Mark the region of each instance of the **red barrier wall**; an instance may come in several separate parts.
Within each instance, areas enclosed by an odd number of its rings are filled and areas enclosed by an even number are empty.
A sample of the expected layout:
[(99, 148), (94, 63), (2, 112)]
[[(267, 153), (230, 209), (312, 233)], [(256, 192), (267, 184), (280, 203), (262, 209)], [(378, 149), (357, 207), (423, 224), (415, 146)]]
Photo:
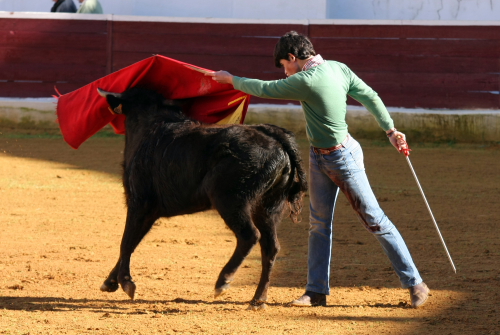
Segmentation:
[(381, 96), (386, 104), (390, 106), (458, 109), (465, 108), (500, 108), (500, 97), (498, 93), (500, 85), (500, 26), (396, 26), (310, 25), (309, 34), (314, 45), (326, 58), (333, 59), (346, 63), (364, 80), (372, 86)]
[[(293, 29), (310, 37), (317, 51), (325, 58), (344, 62), (379, 93), (387, 106), (466, 109), (475, 108), (500, 109), (500, 26), (431, 25), (377, 24), (359, 24), (281, 23), (146, 22), (121, 20), (111, 19), (92, 20), (36, 18), (0, 18), (0, 97), (46, 97), (54, 94), (54, 85), (63, 93), (67, 93), (107, 74), (155, 54), (159, 54), (214, 70), (225, 69), (237, 75), (268, 80), (284, 78), (283, 70), (274, 68), (272, 54), (277, 39), (285, 32)], [(290, 103), (288, 101), (268, 100), (253, 98), (252, 102)], [(357, 104), (350, 99), (349, 104)]]

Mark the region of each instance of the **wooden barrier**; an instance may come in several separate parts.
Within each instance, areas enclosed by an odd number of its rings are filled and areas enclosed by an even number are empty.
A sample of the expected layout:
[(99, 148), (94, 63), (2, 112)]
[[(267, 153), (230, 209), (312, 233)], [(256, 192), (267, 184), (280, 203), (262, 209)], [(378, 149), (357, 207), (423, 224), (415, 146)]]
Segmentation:
[[(55, 94), (54, 85), (64, 94), (112, 72), (155, 54), (159, 54), (214, 70), (224, 69), (241, 76), (270, 80), (284, 78), (283, 70), (275, 68), (272, 55), (275, 43), (282, 34), (291, 29), (310, 36), (317, 52), (325, 58), (344, 62), (380, 94), (387, 106), (412, 108), (489, 109), (500, 109), (500, 25), (466, 25), (462, 22), (431, 25), (427, 23), (392, 21), (376, 22), (339, 20), (261, 21), (219, 19), (192, 19), (188, 22), (175, 18), (126, 17), (109, 15), (55, 14), (24, 15), (4, 12), (0, 14), (0, 97), (48, 97)], [(291, 103), (283, 101), (252, 98), (252, 103)], [(358, 104), (350, 99), (349, 104)]]
[(385, 25), (367, 26), (345, 25), (310, 25), (309, 35), (314, 45), (327, 59), (335, 59), (349, 65), (359, 76), (379, 93), (386, 104), (390, 106), (463, 109), (468, 108), (491, 108), (498, 109), (500, 105), (499, 85), (500, 71), (500, 26), (445, 26)]
[(49, 97), (55, 93), (54, 85), (62, 92), (69, 92), (107, 74), (106, 68), (108, 35), (107, 34), (107, 21), (63, 20), (37, 19), (0, 18), (0, 97)]

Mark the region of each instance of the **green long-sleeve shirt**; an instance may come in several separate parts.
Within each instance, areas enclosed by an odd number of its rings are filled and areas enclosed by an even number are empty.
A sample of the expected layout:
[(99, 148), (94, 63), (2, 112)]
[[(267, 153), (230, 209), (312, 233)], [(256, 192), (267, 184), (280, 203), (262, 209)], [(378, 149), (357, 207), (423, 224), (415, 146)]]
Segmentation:
[(265, 81), (234, 76), (233, 81), (234, 88), (249, 94), (263, 98), (294, 100), (300, 101), (305, 115), (307, 136), (312, 146), (322, 148), (329, 148), (342, 142), (348, 134), (348, 126), (346, 122), (347, 104), (347, 95), (362, 103), (374, 116), (382, 129), (388, 130), (394, 127), (393, 121), (378, 94), (353, 73), (345, 64), (333, 61), (327, 61), (322, 64), (297, 73), (283, 80)]

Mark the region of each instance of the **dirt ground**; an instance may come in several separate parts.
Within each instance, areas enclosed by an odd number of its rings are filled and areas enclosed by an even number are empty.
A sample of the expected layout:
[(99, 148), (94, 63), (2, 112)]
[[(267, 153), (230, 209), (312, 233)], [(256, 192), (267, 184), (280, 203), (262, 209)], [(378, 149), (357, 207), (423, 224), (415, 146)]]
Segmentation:
[[(401, 231), (432, 294), (422, 309), (410, 309), (408, 292), (400, 288), (398, 280), (377, 242), (358, 222), (344, 197), (340, 196), (336, 214), (331, 286), (332, 290), (327, 307), (292, 308), (286, 304), (301, 295), (305, 286), (308, 225), (308, 199), (299, 225), (285, 218), (278, 229), (281, 248), (272, 278), (268, 308), (260, 312), (246, 311), (247, 303), (253, 295), (260, 272), (260, 250), (256, 247), (243, 264), (230, 291), (218, 299), (212, 298), (216, 277), (236, 246), (234, 237), (214, 211), (159, 220), (134, 253), (131, 266), (132, 274), (137, 285), (136, 300), (131, 301), (123, 291), (104, 293), (98, 289), (116, 261), (126, 214), (120, 176), (124, 137), (95, 136), (77, 150), (72, 149), (59, 137), (0, 130), (0, 334), (398, 334), (500, 334), (500, 237), (498, 200), (500, 195), (500, 149), (496, 146), (414, 144), (411, 159), (458, 270), (454, 274), (404, 157), (389, 146), (374, 142), (362, 141), (369, 178), (383, 208)], [(306, 140), (299, 139), (305, 153)]]

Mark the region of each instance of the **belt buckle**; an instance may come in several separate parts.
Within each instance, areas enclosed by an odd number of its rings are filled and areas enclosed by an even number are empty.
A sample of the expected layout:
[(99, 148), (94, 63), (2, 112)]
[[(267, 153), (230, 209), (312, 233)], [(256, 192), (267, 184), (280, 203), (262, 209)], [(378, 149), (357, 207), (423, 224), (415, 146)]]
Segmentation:
[(344, 140), (339, 144), (333, 147), (326, 149), (318, 148), (314, 147), (314, 150), (315, 152), (320, 154), (327, 155), (334, 151), (335, 151), (343, 147), (347, 142), (349, 138), (349, 133)]
[(337, 146), (326, 149), (317, 148), (317, 150), (320, 154), (327, 155), (334, 151), (335, 151), (341, 148), (342, 146), (342, 144), (338, 144)]
[(327, 155), (331, 153), (334, 149), (319, 149), (320, 154)]

